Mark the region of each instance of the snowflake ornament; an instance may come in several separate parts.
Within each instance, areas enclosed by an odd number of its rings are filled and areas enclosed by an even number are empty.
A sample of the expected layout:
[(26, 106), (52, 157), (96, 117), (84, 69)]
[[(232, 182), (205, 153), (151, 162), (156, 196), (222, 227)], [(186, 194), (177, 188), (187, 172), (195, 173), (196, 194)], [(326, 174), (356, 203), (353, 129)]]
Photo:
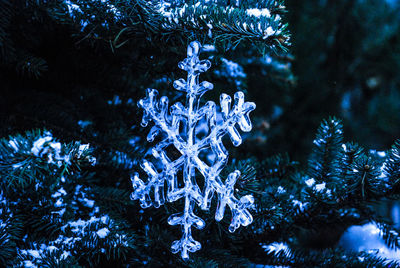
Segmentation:
[[(228, 134), (234, 146), (239, 146), (242, 141), (241, 137), (236, 127), (237, 124), (243, 132), (249, 132), (252, 127), (249, 114), (257, 106), (252, 102), (245, 102), (243, 92), (236, 92), (234, 96), (234, 104), (231, 108), (231, 97), (225, 94), (220, 95), (220, 101), (222, 120), (217, 120), (216, 104), (209, 100), (203, 107), (199, 107), (200, 98), (207, 91), (212, 89), (213, 85), (206, 81), (199, 83), (198, 78), (199, 74), (208, 70), (212, 64), (207, 60), (199, 60), (201, 45), (196, 41), (189, 44), (187, 51), (187, 58), (180, 62), (178, 67), (188, 73), (187, 80), (181, 79), (175, 81), (173, 85), (178, 91), (186, 92), (186, 106), (178, 102), (170, 107), (168, 113), (168, 98), (164, 96), (158, 99), (158, 91), (154, 89), (148, 89), (146, 98), (140, 100), (138, 105), (145, 110), (141, 124), (144, 128), (152, 120), (154, 124), (146, 138), (151, 143), (159, 133), (163, 139), (152, 149), (152, 154), (157, 161), (156, 167), (151, 161), (143, 160), (141, 167), (149, 175), (146, 183), (142, 181), (137, 172), (131, 177), (134, 191), (131, 196), (132, 201), (139, 199), (143, 209), (152, 206), (157, 208), (164, 204), (165, 200), (173, 202), (184, 197), (184, 212), (171, 215), (168, 220), (169, 225), (181, 225), (183, 234), (182, 238), (173, 242), (171, 248), (173, 253), (181, 252), (181, 257), (186, 260), (189, 256), (187, 252), (195, 252), (201, 248), (201, 244), (193, 239), (191, 232), (192, 226), (201, 230), (205, 225), (205, 221), (194, 214), (195, 204), (204, 210), (209, 210), (214, 193), (219, 197), (215, 217), (218, 222), (223, 218), (226, 205), (231, 209), (232, 219), (228, 231), (233, 232), (239, 227), (249, 225), (253, 220), (248, 208), (254, 203), (253, 195), (245, 195), (239, 199), (234, 196), (234, 185), (241, 173), (237, 170), (230, 173), (224, 183), (219, 176), (228, 160), (228, 153), (222, 142), (223, 135)], [(210, 165), (199, 158), (202, 150), (211, 150), (215, 156)], [(196, 128), (201, 120), (206, 122), (208, 131), (202, 138), (198, 137)], [(167, 156), (166, 149), (173, 145), (180, 154), (179, 158), (172, 160)], [(205, 183), (202, 190), (198, 184), (199, 181)]]

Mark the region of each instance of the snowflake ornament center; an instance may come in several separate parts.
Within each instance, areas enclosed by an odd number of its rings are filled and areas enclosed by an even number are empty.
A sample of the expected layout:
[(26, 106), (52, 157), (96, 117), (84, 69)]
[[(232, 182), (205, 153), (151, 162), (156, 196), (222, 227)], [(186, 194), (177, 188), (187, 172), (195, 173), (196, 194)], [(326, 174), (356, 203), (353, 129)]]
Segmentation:
[[(205, 222), (193, 213), (196, 204), (203, 210), (209, 210), (214, 193), (219, 197), (215, 217), (218, 222), (223, 218), (226, 205), (231, 209), (232, 219), (228, 231), (233, 232), (242, 225), (247, 227), (253, 220), (248, 208), (254, 203), (253, 195), (245, 195), (239, 199), (234, 196), (234, 186), (241, 173), (237, 170), (228, 175), (224, 183), (219, 176), (221, 171), (228, 161), (228, 153), (222, 142), (222, 137), (228, 134), (234, 146), (240, 146), (242, 139), (235, 125), (245, 132), (251, 131), (252, 126), (248, 115), (257, 106), (252, 102), (245, 102), (243, 92), (236, 92), (234, 96), (234, 104), (231, 108), (231, 97), (223, 93), (220, 97), (220, 102), (222, 117), (222, 122), (217, 122), (216, 104), (209, 100), (203, 107), (199, 107), (200, 98), (207, 91), (213, 89), (213, 84), (206, 81), (199, 83), (199, 74), (208, 70), (211, 65), (210, 61), (199, 59), (201, 44), (196, 41), (189, 44), (187, 51), (187, 58), (178, 63), (178, 67), (188, 73), (186, 80), (182, 78), (175, 81), (173, 87), (179, 91), (186, 92), (186, 101), (185, 106), (179, 102), (169, 107), (166, 95), (158, 99), (158, 91), (154, 89), (148, 89), (146, 98), (140, 100), (138, 104), (144, 111), (141, 126), (146, 127), (149, 121), (153, 121), (154, 125), (147, 136), (147, 141), (152, 142), (157, 135), (162, 135), (162, 141), (152, 148), (152, 154), (161, 164), (158, 169), (149, 161), (143, 160), (141, 166), (148, 176), (147, 182), (142, 182), (137, 172), (132, 176), (133, 192), (131, 196), (131, 200), (140, 200), (141, 207), (145, 208), (153, 206), (157, 208), (164, 204), (165, 200), (172, 203), (184, 197), (184, 211), (170, 216), (167, 222), (171, 225), (181, 225), (183, 234), (182, 238), (173, 242), (171, 248), (173, 253), (181, 252), (182, 259), (189, 258), (188, 252), (195, 252), (201, 248), (201, 244), (193, 239), (191, 232), (192, 226), (198, 229), (204, 228)], [(199, 158), (199, 152), (209, 148), (215, 155), (215, 159), (210, 166)], [(206, 120), (208, 132), (203, 138), (196, 137), (196, 127), (200, 120)], [(178, 159), (172, 160), (167, 156), (165, 149), (172, 144), (181, 155)], [(201, 190), (195, 177), (196, 168), (204, 178), (204, 186)], [(183, 176), (181, 180), (183, 187), (179, 187), (178, 173), (181, 169)], [(183, 126), (184, 136), (179, 132)]]

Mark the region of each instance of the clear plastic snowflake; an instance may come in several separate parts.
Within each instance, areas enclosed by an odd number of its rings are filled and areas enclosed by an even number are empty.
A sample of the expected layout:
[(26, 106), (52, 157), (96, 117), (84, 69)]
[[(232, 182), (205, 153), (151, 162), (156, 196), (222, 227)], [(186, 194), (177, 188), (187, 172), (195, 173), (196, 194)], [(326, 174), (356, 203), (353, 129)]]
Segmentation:
[[(223, 218), (226, 205), (230, 207), (232, 215), (229, 231), (234, 232), (240, 225), (248, 226), (253, 220), (248, 208), (254, 203), (253, 195), (245, 195), (239, 199), (234, 196), (234, 185), (241, 173), (237, 170), (230, 173), (224, 183), (219, 176), (228, 160), (228, 153), (222, 142), (222, 136), (228, 134), (234, 146), (239, 146), (242, 141), (240, 134), (236, 128), (236, 123), (242, 131), (249, 132), (252, 127), (249, 114), (257, 106), (252, 102), (245, 102), (243, 92), (236, 92), (234, 96), (234, 104), (231, 108), (231, 97), (225, 94), (220, 95), (220, 101), (222, 120), (217, 120), (216, 104), (209, 100), (204, 106), (199, 108), (199, 102), (202, 95), (213, 88), (212, 84), (206, 81), (199, 83), (198, 78), (199, 74), (209, 69), (212, 64), (207, 60), (198, 60), (201, 47), (200, 42), (191, 42), (187, 51), (187, 57), (177, 65), (188, 73), (187, 80), (179, 79), (174, 82), (175, 89), (186, 92), (186, 106), (178, 102), (170, 107), (168, 113), (168, 98), (164, 96), (158, 99), (158, 91), (154, 89), (148, 89), (146, 98), (140, 100), (138, 105), (145, 110), (141, 126), (146, 127), (149, 121), (153, 121), (154, 125), (147, 136), (149, 142), (153, 141), (156, 135), (161, 134), (161, 141), (152, 150), (152, 154), (156, 160), (156, 165), (144, 159), (141, 166), (149, 177), (146, 183), (142, 181), (136, 172), (132, 178), (133, 188), (131, 199), (135, 200), (139, 199), (142, 207), (146, 208), (153, 205), (157, 208), (164, 204), (165, 200), (173, 202), (184, 197), (184, 211), (170, 216), (167, 222), (171, 225), (181, 225), (183, 234), (182, 238), (173, 242), (171, 248), (173, 253), (181, 252), (183, 260), (189, 257), (188, 252), (195, 252), (201, 248), (201, 244), (193, 239), (191, 232), (192, 226), (201, 230), (205, 225), (204, 221), (194, 214), (195, 203), (203, 210), (209, 210), (214, 193), (219, 197), (215, 217), (218, 222)], [(208, 165), (199, 155), (203, 150), (211, 150), (215, 156)], [(166, 149), (170, 146), (174, 146), (181, 156), (173, 161), (167, 156)], [(196, 129), (202, 119), (207, 125), (207, 133), (200, 139)], [(201, 190), (198, 182), (205, 183)]]

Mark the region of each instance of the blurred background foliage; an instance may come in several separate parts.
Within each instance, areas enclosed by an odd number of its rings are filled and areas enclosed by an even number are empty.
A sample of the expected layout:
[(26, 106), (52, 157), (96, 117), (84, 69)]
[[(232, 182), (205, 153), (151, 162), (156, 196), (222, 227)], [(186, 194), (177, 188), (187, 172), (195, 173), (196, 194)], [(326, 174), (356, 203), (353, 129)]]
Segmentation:
[(399, 93), (400, 35), (399, 1), (360, 0), (338, 1), (325, 0), (305, 2), (288, 0), (287, 4), (293, 45), (291, 51), (295, 58), (291, 69), (296, 77), (296, 84), (290, 91), (290, 104), (283, 109), (285, 112), (279, 121), (280, 133), (271, 138), (273, 146), (287, 146), (286, 151), (293, 153), (302, 159), (313, 138), (312, 130), (316, 128), (322, 118), (332, 115), (342, 118), (347, 140), (353, 140), (366, 147), (386, 151), (399, 135), (400, 105)]

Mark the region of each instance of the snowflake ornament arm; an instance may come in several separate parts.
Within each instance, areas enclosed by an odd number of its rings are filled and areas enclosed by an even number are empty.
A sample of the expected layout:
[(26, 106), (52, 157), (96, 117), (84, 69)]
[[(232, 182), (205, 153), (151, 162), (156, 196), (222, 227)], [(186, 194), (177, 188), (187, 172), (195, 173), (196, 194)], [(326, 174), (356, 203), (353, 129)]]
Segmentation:
[[(159, 99), (157, 89), (148, 89), (146, 98), (140, 100), (138, 105), (145, 110), (141, 126), (146, 127), (149, 121), (153, 121), (154, 125), (147, 136), (147, 140), (151, 143), (158, 134), (162, 134), (165, 138), (152, 149), (152, 154), (161, 164), (160, 173), (150, 161), (143, 160), (141, 166), (148, 176), (147, 183), (143, 182), (136, 173), (132, 176), (133, 191), (131, 198), (140, 201), (142, 208), (153, 206), (157, 208), (164, 204), (165, 200), (172, 202), (184, 197), (184, 211), (170, 216), (167, 222), (171, 225), (181, 225), (183, 234), (182, 238), (173, 242), (171, 248), (173, 253), (181, 252), (181, 257), (186, 260), (189, 256), (187, 252), (195, 252), (201, 248), (201, 244), (193, 239), (191, 232), (192, 226), (201, 230), (205, 225), (204, 221), (194, 214), (194, 207), (196, 203), (202, 210), (209, 210), (214, 193), (218, 195), (218, 205), (216, 210), (215, 219), (219, 222), (223, 217), (226, 206), (230, 207), (232, 214), (232, 220), (228, 231), (233, 232), (239, 227), (249, 225), (253, 219), (248, 209), (254, 202), (253, 196), (249, 195), (244, 196), (239, 199), (234, 196), (234, 186), (241, 173), (237, 170), (229, 174), (224, 183), (219, 176), (228, 159), (228, 153), (222, 142), (222, 137), (228, 133), (234, 146), (240, 146), (242, 139), (236, 127), (237, 124), (242, 131), (249, 132), (252, 127), (248, 114), (255, 109), (255, 104), (251, 102), (245, 102), (243, 92), (237, 92), (234, 96), (234, 104), (231, 108), (231, 97), (225, 94), (221, 94), (220, 101), (222, 116), (222, 122), (217, 122), (216, 104), (210, 100), (203, 107), (199, 108), (199, 102), (202, 95), (213, 88), (212, 84), (206, 81), (199, 83), (198, 78), (199, 74), (210, 68), (211, 64), (208, 60), (198, 60), (201, 47), (200, 42), (194, 41), (188, 46), (187, 57), (177, 65), (188, 73), (187, 80), (181, 79), (174, 81), (174, 87), (179, 91), (186, 92), (186, 104), (177, 103), (172, 105), (168, 114), (168, 98), (164, 96)], [(199, 152), (206, 148), (210, 148), (217, 157), (211, 167), (199, 158)], [(204, 117), (207, 122), (209, 133), (201, 139), (196, 139), (195, 127)], [(165, 149), (172, 144), (182, 156), (173, 161), (167, 156)], [(195, 175), (196, 168), (204, 178), (204, 188), (202, 191), (197, 183)], [(183, 170), (183, 187), (179, 188), (177, 172)], [(180, 127), (182, 123), (184, 135), (180, 135)], [(153, 198), (149, 195), (153, 193)]]

